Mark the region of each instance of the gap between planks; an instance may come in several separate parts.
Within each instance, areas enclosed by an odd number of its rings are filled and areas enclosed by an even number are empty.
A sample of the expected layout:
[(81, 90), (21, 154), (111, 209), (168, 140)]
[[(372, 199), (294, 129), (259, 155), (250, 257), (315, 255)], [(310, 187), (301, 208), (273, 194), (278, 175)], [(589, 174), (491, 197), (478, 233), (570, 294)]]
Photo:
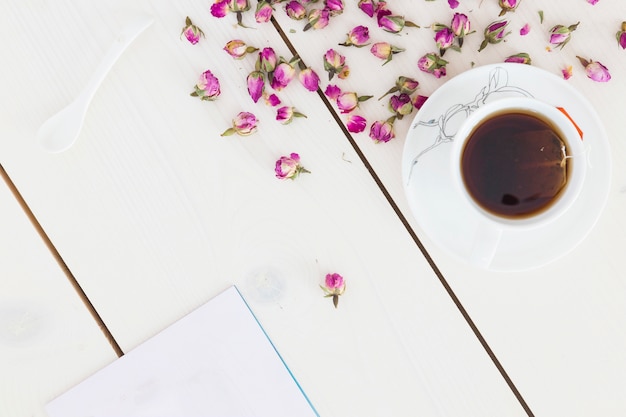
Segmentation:
[(74, 289), (94, 320), (119, 358), (125, 354), (124, 353), (99, 314), (72, 273), (56, 248), (39, 222), (28, 205), (15, 185), (2, 165), (0, 165), (0, 175), (3, 179), (37, 232)]
[[(321, 88), (318, 88), (317, 93), (320, 98), (327, 108), (335, 121), (367, 170), (417, 246), (427, 261), (448, 294), (480, 343), (492, 361), (522, 407), (529, 417), (534, 417), (534, 414), (511, 379), (493, 351), (460, 301), (424, 246), (421, 242), (406, 218), (399, 208), (364, 154), (358, 146), (356, 142), (341, 120)], [(307, 68), (298, 52), (273, 16), (271, 22), (290, 51), (295, 56), (300, 57), (298, 64), (301, 69)]]

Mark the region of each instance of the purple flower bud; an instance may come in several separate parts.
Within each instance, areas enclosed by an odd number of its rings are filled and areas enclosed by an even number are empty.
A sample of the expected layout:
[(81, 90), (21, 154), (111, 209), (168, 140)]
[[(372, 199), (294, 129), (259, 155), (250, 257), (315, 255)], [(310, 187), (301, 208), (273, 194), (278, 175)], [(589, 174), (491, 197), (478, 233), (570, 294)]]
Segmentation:
[(320, 80), (318, 75), (313, 69), (309, 68), (304, 68), (306, 69), (302, 69), (298, 75), (299, 80), (306, 89), (310, 91), (317, 91), (319, 84)]
[(452, 9), (456, 9), (459, 5), (459, 1), (455, 0), (448, 0), (449, 7)]
[(257, 3), (255, 14), (255, 19), (257, 23), (265, 23), (269, 22), (272, 16), (273, 10), (272, 6), (265, 0), (262, 0)]
[(343, 56), (333, 49), (329, 49), (324, 55), (323, 60), (324, 65), (324, 69), (328, 72), (329, 76), (329, 82), (334, 76), (334, 75), (342, 72), (344, 68), (345, 64), (345, 57)]
[(333, 100), (337, 99), (341, 93), (341, 89), (335, 85), (333, 85), (329, 84), (326, 88), (324, 94), (329, 98)]
[(186, 17), (185, 28), (184, 26), (181, 32), (181, 37), (184, 35), (187, 40), (193, 45), (198, 43), (201, 36), (203, 37), (204, 35), (203, 31), (198, 27), (194, 25), (189, 17)]
[(226, 16), (226, 15), (229, 10), (229, 0), (216, 0), (216, 2), (215, 3), (211, 5), (210, 10), (212, 16), (219, 18)]
[(575, 24), (568, 27), (561, 25), (556, 25), (550, 29), (550, 43), (559, 47), (562, 48), (570, 41), (571, 37), (571, 33), (576, 29), (579, 24), (579, 22)]
[(370, 130), (369, 137), (377, 143), (383, 142), (384, 143), (388, 142), (395, 137), (395, 133), (392, 120), (385, 121), (376, 121), (371, 125)]
[(296, 20), (300, 20), (304, 19), (307, 15), (306, 9), (299, 1), (295, 0), (291, 0), (286, 4), (285, 9), (286, 13), (291, 19)]
[(377, 6), (373, 0), (360, 0), (358, 4), (359, 9), (360, 9), (370, 17), (373, 17), (377, 10)]
[(441, 56), (443, 56), (447, 48), (449, 48), (453, 44), (455, 37), (454, 33), (451, 29), (447, 27), (443, 27), (435, 32), (434, 41), (435, 39), (436, 44), (439, 49)]
[(366, 126), (366, 120), (364, 117), (357, 115), (350, 115), (347, 120), (347, 128), (349, 132), (355, 133), (359, 133), (363, 131), (365, 131), (364, 130)]
[(280, 62), (276, 67), (273, 73), (273, 76), (270, 83), (271, 87), (276, 90), (279, 91), (288, 85), (292, 81), (296, 74), (295, 68), (290, 64), (286, 62)]
[(198, 83), (194, 86), (194, 90), (191, 94), (191, 96), (198, 97), (202, 100), (211, 101), (215, 100), (221, 93), (219, 80), (214, 76), (210, 70), (206, 70), (200, 77)]
[(499, 0), (499, 5), (501, 9), (499, 16), (502, 16), (509, 11), (514, 12), (521, 2), (521, 0)]
[(334, 307), (337, 308), (338, 304), (339, 297), (345, 292), (346, 287), (344, 278), (340, 275), (336, 273), (327, 274), (325, 278), (325, 286), (320, 286), (325, 293), (325, 297), (332, 297)]
[(400, 94), (391, 96), (389, 103), (389, 110), (394, 113), (398, 119), (402, 119), (406, 115), (410, 114), (413, 110), (414, 107), (411, 99), (409, 95), (405, 93)]
[(283, 124), (290, 124), (294, 117), (306, 117), (305, 115), (296, 111), (294, 107), (288, 106), (284, 106), (277, 109), (276, 120)]
[(418, 110), (422, 108), (423, 104), (427, 101), (428, 97), (426, 96), (421, 95), (417, 95), (413, 102), (414, 107)]
[(451, 23), (451, 27), (452, 31), (456, 37), (461, 38), (470, 33), (470, 22), (468, 16), (464, 14), (460, 13), (454, 13)]
[(248, 92), (250, 96), (255, 103), (258, 102), (259, 98), (263, 95), (265, 84), (264, 74), (260, 71), (252, 71), (247, 77), (247, 82)]
[(272, 47), (267, 47), (262, 49), (259, 53), (257, 64), (257, 69), (261, 70), (267, 73), (273, 72), (278, 62), (278, 58)]
[(357, 94), (353, 92), (343, 92), (336, 98), (336, 102), (339, 109), (343, 114), (349, 113), (357, 107), (359, 102)]
[(434, 53), (427, 53), (421, 57), (418, 61), (418, 67), (421, 71), (433, 74), (437, 78), (439, 78), (446, 75), (446, 66), (448, 62), (442, 59), (438, 54)]
[(247, 112), (240, 112), (232, 121), (232, 127), (223, 132), (220, 136), (229, 136), (236, 133), (241, 136), (247, 136), (253, 134), (257, 129), (258, 121), (255, 115), (251, 113)]
[(228, 6), (231, 12), (244, 12), (249, 10), (250, 9), (250, 5), (248, 0), (229, 0), (229, 4)]
[(404, 49), (394, 46), (386, 42), (378, 42), (373, 45), (370, 49), (371, 53), (378, 58), (386, 60), (383, 65), (392, 60), (393, 55), (404, 51)]
[(501, 20), (490, 23), (485, 29), (484, 32), (484, 39), (478, 51), (482, 51), (488, 44), (493, 44), (501, 42), (510, 32), (506, 32), (507, 27), (509, 23), (507, 20)]
[(300, 155), (296, 153), (292, 153), (288, 156), (282, 156), (276, 161), (275, 166), (275, 174), (277, 178), (282, 180), (289, 179), (294, 179), (301, 173), (309, 173), (310, 171), (306, 170), (300, 163)]
[(506, 58), (504, 62), (517, 63), (526, 64), (530, 65), (531, 63), (531, 59), (528, 53), (519, 53), (518, 54), (512, 55)]
[(340, 14), (343, 13), (344, 8), (344, 4), (343, 0), (325, 0), (325, 9), (329, 10), (330, 16), (335, 16)]
[(369, 33), (369, 29), (365, 26), (360, 25), (355, 27), (347, 34), (347, 38), (345, 42), (339, 45), (346, 46), (351, 46), (362, 47), (366, 45), (370, 38)]
[(608, 68), (599, 62), (585, 59), (581, 57), (577, 56), (582, 65), (584, 66), (587, 77), (597, 82), (608, 82), (611, 78)]
[(587, 0), (588, 3), (592, 5), (593, 5), (597, 4), (599, 0)]
[(308, 17), (308, 22), (305, 26), (303, 30), (306, 31), (310, 29), (322, 29), (328, 25), (330, 16), (330, 11), (327, 9), (314, 9), (309, 12)]

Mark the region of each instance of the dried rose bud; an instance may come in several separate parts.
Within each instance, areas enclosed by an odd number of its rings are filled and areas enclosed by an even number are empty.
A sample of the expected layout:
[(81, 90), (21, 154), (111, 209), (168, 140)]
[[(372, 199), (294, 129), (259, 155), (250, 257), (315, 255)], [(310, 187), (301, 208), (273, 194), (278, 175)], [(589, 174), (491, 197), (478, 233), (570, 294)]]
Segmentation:
[(451, 23), (451, 29), (457, 39), (459, 47), (462, 47), (464, 37), (470, 33), (471, 25), (468, 16), (464, 14), (460, 13), (454, 13)]
[(217, 0), (211, 5), (210, 9), (211, 15), (215, 17), (220, 18), (225, 17), (229, 10), (229, 0)]
[(307, 17), (307, 10), (299, 1), (295, 0), (291, 0), (286, 4), (285, 9), (286, 14), (293, 20), (301, 20)]
[(276, 178), (283, 180), (290, 179), (294, 180), (299, 174), (304, 173), (311, 173), (300, 164), (300, 155), (296, 153), (292, 153), (288, 156), (282, 156), (276, 161), (275, 166), (275, 174)]
[(389, 110), (396, 115), (397, 119), (402, 119), (406, 115), (410, 114), (414, 108), (412, 101), (409, 95), (405, 93), (402, 93), (398, 95), (393, 95), (389, 100)]
[(531, 63), (531, 59), (528, 53), (517, 53), (519, 54), (512, 55), (506, 58), (504, 62), (517, 63), (526, 64), (530, 65)]
[(345, 57), (343, 56), (333, 49), (329, 49), (324, 55), (323, 59), (324, 69), (328, 72), (329, 76), (329, 82), (334, 76), (334, 75), (342, 72), (344, 68), (345, 64)]
[(256, 131), (258, 125), (258, 121), (255, 115), (251, 113), (247, 112), (240, 112), (232, 121), (232, 127), (223, 132), (220, 136), (229, 136), (236, 133), (241, 136), (246, 136), (250, 135)]
[(273, 10), (272, 6), (265, 0), (260, 0), (257, 4), (255, 12), (255, 21), (258, 23), (266, 23), (270, 21), (272, 16)]
[(348, 118), (346, 123), (348, 131), (354, 133), (359, 133), (363, 131), (365, 131), (364, 130), (366, 126), (366, 119), (363, 117), (359, 115), (350, 115)]
[(262, 49), (259, 53), (258, 58), (256, 64), (256, 69), (263, 71), (267, 73), (273, 72), (278, 62), (278, 57), (272, 47), (267, 47)]
[(385, 121), (377, 121), (372, 124), (370, 128), (369, 136), (376, 144), (381, 142), (386, 143), (395, 138), (395, 133), (393, 123), (395, 119), (393, 117)]
[(390, 89), (382, 96), (377, 100), (379, 100), (386, 96), (386, 95), (398, 92), (406, 94), (412, 94), (417, 90), (419, 86), (419, 82), (412, 78), (403, 76), (399, 76), (394, 86)]
[(438, 48), (441, 56), (443, 56), (448, 48), (451, 47), (455, 39), (455, 36), (451, 28), (446, 26), (442, 26), (436, 30), (434, 38), (436, 45)]
[(510, 12), (514, 12), (521, 2), (521, 0), (499, 0), (499, 6), (501, 7), (501, 11), (499, 15), (499, 16), (503, 16), (505, 13)]
[(262, 96), (264, 92), (265, 84), (265, 78), (263, 72), (259, 71), (252, 71), (247, 77), (247, 86), (248, 92), (253, 101), (256, 103)]
[(377, 13), (377, 20), (378, 26), (387, 32), (394, 33), (398, 33), (402, 31), (405, 27), (405, 26), (418, 28), (419, 26), (410, 21), (406, 21), (403, 16), (396, 15), (392, 15), (391, 11), (387, 9), (379, 9)]
[(325, 282), (323, 286), (321, 284), (320, 286), (325, 293), (325, 297), (332, 297), (334, 307), (337, 308), (338, 304), (338, 297), (342, 295), (345, 291), (346, 286), (344, 278), (340, 274), (334, 273), (330, 274), (330, 273), (325, 276)]
[(201, 100), (210, 101), (217, 99), (221, 92), (220, 88), (220, 84), (218, 78), (214, 76), (210, 70), (206, 70), (200, 77), (198, 83), (194, 87), (194, 91), (190, 95), (195, 97), (199, 97)]
[(198, 43), (200, 38), (205, 36), (203, 32), (200, 28), (193, 24), (190, 18), (186, 17), (185, 25), (181, 32), (181, 37), (184, 35), (187, 40), (193, 45)]
[(303, 30), (306, 31), (310, 29), (315, 29), (315, 30), (324, 28), (328, 25), (330, 17), (330, 11), (327, 9), (314, 9), (309, 12), (308, 17), (308, 22), (305, 26)]
[(355, 27), (347, 34), (347, 39), (343, 42), (338, 45), (344, 46), (348, 46), (363, 47), (367, 45), (370, 38), (369, 33), (369, 29), (365, 26), (360, 25)]
[(246, 54), (258, 51), (259, 49), (251, 46), (247, 46), (242, 40), (235, 39), (228, 42), (223, 49), (225, 51), (232, 57), (236, 59), (242, 59)]
[(378, 42), (373, 45), (370, 49), (371, 53), (378, 58), (386, 60), (382, 65), (386, 64), (392, 60), (393, 55), (404, 51), (404, 49), (397, 47), (386, 42)]
[(343, 13), (344, 9), (344, 4), (343, 0), (325, 0), (325, 9), (329, 10), (330, 16), (336, 16)]
[(507, 20), (501, 20), (499, 21), (495, 21), (491, 23), (485, 28), (484, 33), (484, 39), (480, 46), (478, 52), (482, 51), (488, 44), (495, 44), (501, 42), (511, 32), (506, 32), (507, 27), (509, 23)]
[(576, 24), (566, 27), (562, 25), (556, 25), (550, 29), (550, 44), (555, 45), (562, 48), (570, 41), (571, 37), (571, 33), (576, 30), (580, 22), (576, 23)]
[(377, 7), (376, 3), (372, 0), (360, 0), (358, 3), (358, 7), (365, 13), (370, 17), (373, 17), (374, 15), (377, 11)]
[(622, 49), (626, 49), (626, 21), (622, 22), (621, 29), (621, 30), (616, 33), (616, 39), (618, 44)]
[(579, 56), (576, 56), (585, 69), (585, 72), (588, 78), (598, 82), (608, 82), (611, 78), (609, 71), (604, 65), (597, 61), (588, 60)]
[(291, 63), (285, 62), (280, 62), (276, 67), (273, 72), (273, 76), (270, 83), (271, 87), (277, 91), (281, 90), (285, 87), (294, 79), (296, 74), (296, 70)]
[(438, 54), (434, 53), (427, 53), (418, 60), (418, 67), (421, 71), (426, 72), (432, 74), (437, 78), (439, 78), (446, 75), (446, 66), (448, 62), (442, 59)]
[(294, 117), (302, 117), (306, 118), (307, 116), (295, 110), (295, 108), (291, 106), (284, 106), (277, 109), (276, 120), (283, 124), (287, 124), (291, 123)]

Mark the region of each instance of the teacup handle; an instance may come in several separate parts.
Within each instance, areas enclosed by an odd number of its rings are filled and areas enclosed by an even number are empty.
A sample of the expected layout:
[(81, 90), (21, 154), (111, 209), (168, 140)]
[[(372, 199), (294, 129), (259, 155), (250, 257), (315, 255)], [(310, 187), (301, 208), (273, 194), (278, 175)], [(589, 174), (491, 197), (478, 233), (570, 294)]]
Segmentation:
[(479, 224), (474, 236), (473, 243), (470, 255), (470, 262), (474, 265), (486, 269), (490, 267), (500, 242), (502, 236), (503, 230), (499, 228), (481, 221)]

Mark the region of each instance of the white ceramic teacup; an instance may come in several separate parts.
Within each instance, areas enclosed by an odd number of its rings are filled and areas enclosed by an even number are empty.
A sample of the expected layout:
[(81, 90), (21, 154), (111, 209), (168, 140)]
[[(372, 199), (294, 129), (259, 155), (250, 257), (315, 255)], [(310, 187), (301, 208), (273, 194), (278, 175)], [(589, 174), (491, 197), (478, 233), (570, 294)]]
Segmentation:
[[(460, 127), (454, 138), (451, 162), (452, 176), (456, 191), (461, 197), (461, 201), (477, 213), (478, 222), (471, 252), (469, 256), (470, 263), (488, 269), (496, 253), (503, 233), (507, 230), (527, 230), (540, 227), (556, 220), (572, 205), (580, 193), (586, 173), (587, 161), (582, 139), (582, 133), (570, 118), (561, 109), (536, 99), (527, 97), (512, 97), (497, 100), (483, 105), (470, 114)], [(463, 154), (469, 139), (478, 127), (495, 116), (510, 113), (521, 113), (533, 116), (546, 122), (565, 143), (563, 158), (567, 158), (567, 182), (561, 191), (546, 208), (528, 215), (516, 217), (496, 214), (486, 209), (476, 201), (467, 188), (462, 169)], [(498, 171), (492, 174), (498, 176)], [(538, 239), (540, 233), (538, 228)]]

